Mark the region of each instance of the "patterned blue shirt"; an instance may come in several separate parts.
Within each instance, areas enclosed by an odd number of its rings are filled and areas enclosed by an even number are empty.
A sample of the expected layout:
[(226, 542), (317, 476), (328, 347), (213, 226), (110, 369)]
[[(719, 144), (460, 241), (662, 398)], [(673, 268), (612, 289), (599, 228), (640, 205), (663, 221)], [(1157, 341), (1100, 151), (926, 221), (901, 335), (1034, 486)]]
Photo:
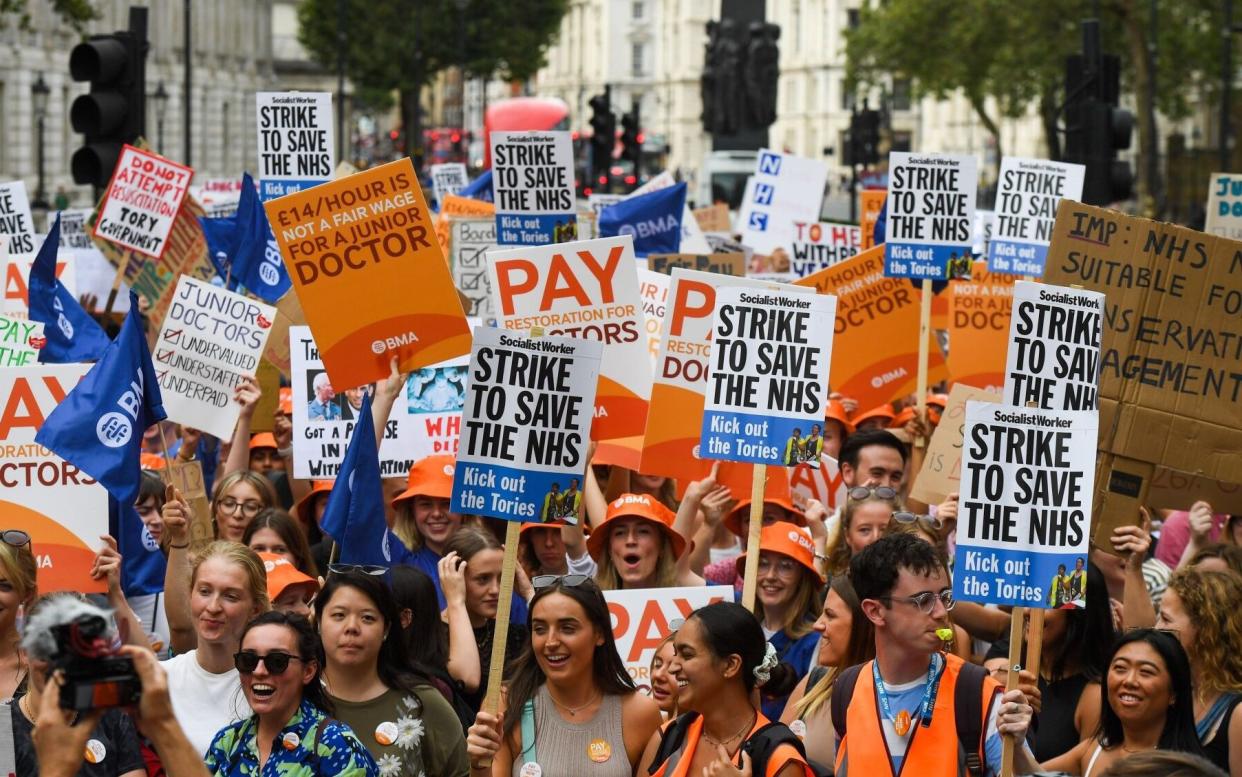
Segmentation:
[(339, 775), (343, 777), (378, 777), (379, 771), (374, 759), (348, 726), (339, 721), (331, 719), (307, 700), (303, 700), (291, 719), (272, 744), (269, 757), (260, 770), (257, 740), (258, 720), (256, 716), (226, 726), (216, 734), (207, 752), (204, 764), (215, 777), (323, 777)]

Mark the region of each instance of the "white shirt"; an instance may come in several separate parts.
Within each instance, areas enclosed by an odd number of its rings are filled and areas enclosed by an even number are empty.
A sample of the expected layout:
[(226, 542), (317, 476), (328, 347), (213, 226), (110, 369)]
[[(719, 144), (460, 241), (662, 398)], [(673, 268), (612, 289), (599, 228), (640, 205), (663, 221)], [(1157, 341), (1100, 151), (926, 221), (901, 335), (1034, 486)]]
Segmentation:
[(252, 714), (241, 688), (239, 674), (235, 668), (220, 674), (209, 673), (198, 664), (195, 650), (161, 662), (168, 675), (169, 692), (175, 717), (191, 743), (199, 753), (205, 755), (217, 732), (226, 726)]

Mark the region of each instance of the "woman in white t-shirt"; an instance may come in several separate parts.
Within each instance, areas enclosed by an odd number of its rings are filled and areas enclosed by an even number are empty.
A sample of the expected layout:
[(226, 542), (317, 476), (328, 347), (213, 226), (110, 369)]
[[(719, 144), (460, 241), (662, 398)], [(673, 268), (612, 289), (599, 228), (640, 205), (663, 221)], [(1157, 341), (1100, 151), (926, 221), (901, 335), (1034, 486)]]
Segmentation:
[[(269, 608), (264, 565), (254, 550), (238, 543), (217, 541), (210, 544), (192, 559), (189, 597), (190, 613), (197, 640), (197, 648), (161, 663), (168, 674), (169, 693), (177, 720), (193, 745), (202, 753), (206, 753), (213, 737), (222, 728), (250, 714), (241, 687), (233, 656), (239, 650), (240, 636), (247, 622)], [(171, 549), (188, 540), (174, 535)], [(184, 530), (183, 526), (169, 526), (165, 529)]]

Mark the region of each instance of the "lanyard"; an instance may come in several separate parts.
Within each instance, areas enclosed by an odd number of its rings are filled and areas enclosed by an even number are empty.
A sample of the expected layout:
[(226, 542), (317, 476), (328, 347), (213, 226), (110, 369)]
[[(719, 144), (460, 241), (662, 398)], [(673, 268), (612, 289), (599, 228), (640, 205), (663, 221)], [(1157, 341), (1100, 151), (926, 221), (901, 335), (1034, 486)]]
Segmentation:
[[(932, 719), (932, 714), (944, 666), (944, 658), (938, 653), (934, 653), (931, 658), (927, 680), (922, 701), (919, 708), (920, 725), (924, 727), (930, 727)], [(873, 660), (873, 675), (876, 692), (882, 715), (886, 720), (895, 721), (891, 708), (887, 692), (878, 667), (878, 660)]]

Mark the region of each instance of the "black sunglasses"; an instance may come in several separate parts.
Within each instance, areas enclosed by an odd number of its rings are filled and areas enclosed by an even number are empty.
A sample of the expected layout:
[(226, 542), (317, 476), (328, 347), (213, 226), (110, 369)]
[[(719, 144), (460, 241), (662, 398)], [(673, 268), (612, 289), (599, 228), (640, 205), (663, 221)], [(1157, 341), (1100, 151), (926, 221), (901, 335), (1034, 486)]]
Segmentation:
[(29, 545), (31, 542), (31, 537), (27, 532), (16, 529), (7, 529), (0, 532), (0, 541), (11, 546), (19, 548)]
[(917, 522), (926, 530), (933, 532), (939, 532), (941, 526), (939, 520), (928, 515), (924, 514), (918, 514), (907, 511), (892, 511), (892, 518), (899, 523), (904, 524), (912, 524)]
[(389, 570), (388, 567), (379, 565), (334, 563), (335, 564), (329, 564), (328, 569), (329, 574), (347, 574), (355, 572), (373, 576), (382, 576), (387, 574)]
[(285, 672), (292, 660), (304, 660), (303, 658), (283, 652), (276, 651), (270, 652), (265, 655), (260, 655), (254, 651), (241, 651), (234, 655), (235, 668), (241, 673), (250, 674), (256, 670), (260, 662), (264, 663), (268, 674), (279, 675)]
[(590, 576), (579, 574), (568, 574), (566, 575), (542, 575), (536, 576), (531, 580), (532, 586), (536, 590), (552, 586), (558, 583), (566, 587), (577, 587), (594, 582)]
[(848, 494), (849, 498), (857, 501), (866, 499), (874, 494), (878, 499), (888, 500), (897, 498), (897, 491), (891, 487), (885, 486), (878, 486), (874, 487), (866, 486), (856, 486), (849, 489)]

